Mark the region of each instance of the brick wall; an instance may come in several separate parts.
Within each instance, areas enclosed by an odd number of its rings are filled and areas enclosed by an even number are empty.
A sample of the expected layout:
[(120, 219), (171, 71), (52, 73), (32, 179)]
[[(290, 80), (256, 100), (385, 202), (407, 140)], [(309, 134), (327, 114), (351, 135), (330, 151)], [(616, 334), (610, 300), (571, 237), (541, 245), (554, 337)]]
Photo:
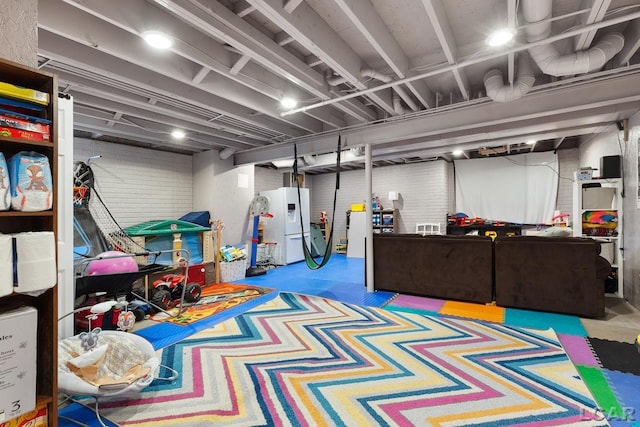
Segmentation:
[(154, 150), (76, 138), (74, 142), (74, 160), (87, 161), (89, 157), (99, 155), (103, 157), (89, 162), (96, 178), (96, 185), (99, 193), (119, 225), (123, 228), (149, 220), (162, 219), (176, 219), (192, 210), (192, 156), (182, 155)]

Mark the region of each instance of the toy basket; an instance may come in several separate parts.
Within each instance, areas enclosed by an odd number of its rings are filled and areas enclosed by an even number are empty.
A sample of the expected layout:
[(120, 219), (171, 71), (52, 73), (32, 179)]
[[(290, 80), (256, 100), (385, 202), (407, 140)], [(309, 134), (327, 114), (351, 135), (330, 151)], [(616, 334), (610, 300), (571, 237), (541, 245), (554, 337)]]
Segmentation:
[(220, 262), (220, 280), (223, 282), (231, 282), (243, 279), (245, 278), (247, 266), (247, 258), (226, 262)]

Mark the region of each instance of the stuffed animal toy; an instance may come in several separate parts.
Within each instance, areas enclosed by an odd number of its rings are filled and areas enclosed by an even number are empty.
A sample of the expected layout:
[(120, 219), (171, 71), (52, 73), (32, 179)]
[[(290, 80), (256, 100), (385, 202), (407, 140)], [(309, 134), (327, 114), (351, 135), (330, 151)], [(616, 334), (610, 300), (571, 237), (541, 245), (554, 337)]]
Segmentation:
[(89, 351), (97, 346), (98, 338), (99, 333), (103, 330), (98, 327), (88, 332), (82, 332), (79, 336), (82, 343), (82, 347), (85, 351)]

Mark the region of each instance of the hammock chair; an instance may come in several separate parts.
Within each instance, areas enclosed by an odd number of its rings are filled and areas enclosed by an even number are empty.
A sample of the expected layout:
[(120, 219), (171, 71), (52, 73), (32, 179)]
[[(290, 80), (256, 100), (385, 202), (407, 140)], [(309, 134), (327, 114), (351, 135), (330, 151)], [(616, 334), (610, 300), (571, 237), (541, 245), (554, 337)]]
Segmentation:
[[(301, 240), (306, 264), (309, 269), (314, 270), (319, 269), (328, 263), (332, 253), (334, 225), (336, 207), (337, 193), (339, 189), (341, 147), (341, 137), (339, 134), (338, 138), (336, 162), (336, 182), (334, 192), (333, 209), (329, 237), (321, 262), (319, 263), (315, 260), (305, 239), (303, 237)], [(301, 207), (300, 183), (298, 177), (298, 164), (297, 147), (294, 143), (294, 161), (293, 168), (294, 178), (296, 183), (298, 196), (298, 203)], [(305, 234), (304, 225), (302, 217), (302, 210), (299, 208), (302, 237)]]

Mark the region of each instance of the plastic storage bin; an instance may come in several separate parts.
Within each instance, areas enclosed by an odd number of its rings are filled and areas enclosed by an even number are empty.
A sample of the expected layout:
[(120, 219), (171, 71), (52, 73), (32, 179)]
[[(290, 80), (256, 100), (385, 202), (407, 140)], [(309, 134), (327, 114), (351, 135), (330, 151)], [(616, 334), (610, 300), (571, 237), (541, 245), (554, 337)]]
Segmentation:
[(231, 282), (243, 279), (245, 278), (247, 266), (247, 259), (242, 259), (226, 262), (220, 262), (220, 280), (223, 282)]

